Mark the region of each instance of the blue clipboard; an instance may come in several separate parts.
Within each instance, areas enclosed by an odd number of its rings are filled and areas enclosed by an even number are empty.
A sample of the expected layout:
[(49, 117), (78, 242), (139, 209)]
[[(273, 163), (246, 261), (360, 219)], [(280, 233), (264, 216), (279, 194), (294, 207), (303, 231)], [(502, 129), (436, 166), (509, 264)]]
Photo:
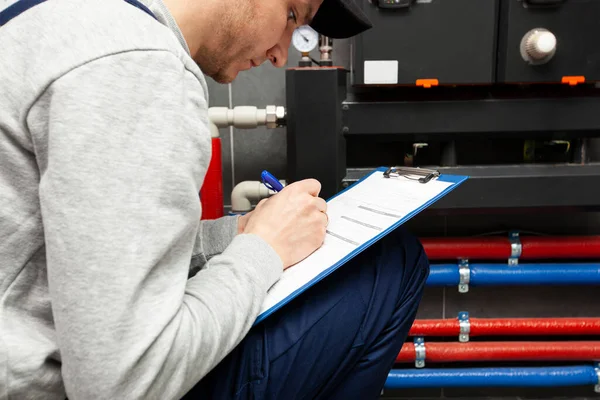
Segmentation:
[(399, 167), (380, 167), (375, 169), (350, 186), (339, 192), (327, 200), (328, 202), (359, 184), (376, 172), (383, 172), (384, 177), (391, 178), (395, 176), (402, 176), (410, 179), (414, 179), (424, 184), (432, 180), (447, 182), (452, 184), (436, 196), (406, 215), (383, 232), (358, 247), (339, 261), (323, 271), (307, 283), (287, 296), (287, 297), (259, 315), (254, 323), (255, 326), (270, 316), (303, 292), (330, 274), (383, 237), (415, 216), (423, 210), (427, 208), (452, 191), (469, 178), (469, 176), (440, 174), (439, 171), (419, 168)]

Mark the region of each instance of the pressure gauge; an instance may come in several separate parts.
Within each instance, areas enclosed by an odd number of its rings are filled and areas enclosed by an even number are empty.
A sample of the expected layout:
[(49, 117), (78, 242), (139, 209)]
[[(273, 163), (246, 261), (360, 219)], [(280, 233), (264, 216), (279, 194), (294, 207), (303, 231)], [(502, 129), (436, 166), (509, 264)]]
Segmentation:
[(297, 28), (293, 33), (292, 42), (295, 48), (299, 51), (303, 53), (307, 53), (313, 50), (318, 44), (318, 33), (308, 25), (304, 25)]

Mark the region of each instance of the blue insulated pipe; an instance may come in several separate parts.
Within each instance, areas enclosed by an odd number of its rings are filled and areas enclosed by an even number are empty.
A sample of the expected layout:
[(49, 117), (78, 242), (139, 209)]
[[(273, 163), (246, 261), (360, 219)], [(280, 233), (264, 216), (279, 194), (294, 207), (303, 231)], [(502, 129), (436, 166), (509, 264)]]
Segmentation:
[[(574, 263), (570, 264), (520, 264), (512, 267), (507, 264), (469, 264), (469, 285), (476, 286), (507, 285), (595, 285), (600, 284), (600, 264), (589, 263)], [(458, 285), (460, 280), (459, 265), (453, 264), (432, 264), (430, 268), (430, 274), (427, 281), (427, 286), (453, 286)]]
[(599, 380), (596, 370), (593, 365), (583, 366), (547, 367), (495, 368), (463, 369), (420, 369), (392, 370), (388, 375), (385, 385), (385, 389), (424, 388), (475, 387), (560, 387), (590, 385), (599, 385)]

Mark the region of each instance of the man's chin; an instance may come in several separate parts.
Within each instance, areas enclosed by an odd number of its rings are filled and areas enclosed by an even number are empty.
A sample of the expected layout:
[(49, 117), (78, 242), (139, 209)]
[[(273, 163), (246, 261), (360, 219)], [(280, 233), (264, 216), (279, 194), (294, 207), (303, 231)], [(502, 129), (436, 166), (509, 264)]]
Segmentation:
[(222, 84), (226, 84), (230, 83), (234, 81), (238, 74), (238, 72), (237, 71), (233, 73), (230, 71), (220, 71), (210, 76), (212, 79), (218, 83)]

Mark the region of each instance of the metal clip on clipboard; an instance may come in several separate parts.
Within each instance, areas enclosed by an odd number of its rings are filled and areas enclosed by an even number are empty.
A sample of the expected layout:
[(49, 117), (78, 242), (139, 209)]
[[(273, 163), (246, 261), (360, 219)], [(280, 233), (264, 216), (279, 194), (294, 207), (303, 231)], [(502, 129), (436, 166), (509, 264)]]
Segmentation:
[(421, 183), (426, 183), (440, 176), (439, 171), (435, 170), (418, 168), (404, 167), (389, 167), (383, 174), (384, 178), (397, 177), (401, 176), (410, 179), (417, 180)]

